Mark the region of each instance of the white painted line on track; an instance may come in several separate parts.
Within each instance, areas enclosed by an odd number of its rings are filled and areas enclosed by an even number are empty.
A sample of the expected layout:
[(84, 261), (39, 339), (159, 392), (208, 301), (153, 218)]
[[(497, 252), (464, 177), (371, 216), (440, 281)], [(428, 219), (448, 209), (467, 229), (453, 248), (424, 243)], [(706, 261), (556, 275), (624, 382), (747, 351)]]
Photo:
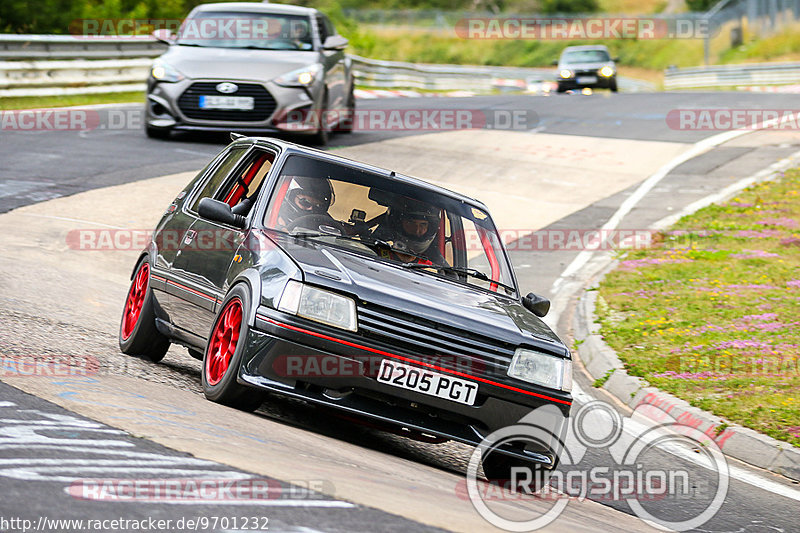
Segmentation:
[(178, 148), (177, 148), (173, 151), (180, 153), (205, 157), (209, 157), (211, 155), (208, 153), (193, 150)]
[(785, 158), (774, 163), (768, 167), (746, 178), (741, 179), (735, 183), (730, 185), (717, 193), (709, 195), (694, 202), (688, 205), (678, 213), (671, 215), (660, 220), (654, 225), (655, 229), (664, 229), (673, 225), (684, 216), (691, 214), (702, 208), (717, 202), (723, 201), (744, 189), (765, 178), (776, 172), (784, 170), (796, 162), (800, 157), (800, 150)]
[(25, 216), (58, 220), (87, 224), (109, 228), (114, 229), (122, 230), (127, 229), (122, 227), (110, 225), (98, 222), (82, 220), (83, 219), (76, 219), (67, 217), (63, 217), (51, 215), (47, 215), (32, 213), (19, 213)]
[[(789, 499), (800, 501), (800, 491), (773, 481), (733, 464), (728, 463), (728, 477), (749, 484), (758, 488)], [(655, 445), (660, 450), (709, 470), (714, 471), (704, 459), (704, 455), (699, 455), (679, 445), (667, 443)], [(628, 417), (623, 417), (623, 431), (634, 438), (638, 438), (657, 425), (655, 422), (651, 425), (646, 424)], [(585, 404), (596, 400), (576, 382), (574, 382), (572, 393), (576, 403)]]
[[(156, 502), (160, 504), (183, 505), (214, 505), (237, 506), (257, 506), (280, 507), (306, 507), (329, 508), (354, 508), (355, 504), (343, 501), (333, 500), (291, 499), (271, 499), (267, 500), (261, 499), (234, 500), (192, 499), (181, 500), (165, 498)], [(112, 503), (120, 503), (143, 504), (151, 505), (155, 502), (145, 499), (139, 500), (119, 498), (121, 499), (114, 499)], [(65, 487), (64, 492), (71, 496), (70, 487)]]
[[(624, 201), (613, 215), (600, 229), (602, 245), (611, 231), (615, 229), (626, 215), (665, 177), (677, 166), (718, 146), (735, 138), (775, 125), (775, 121), (765, 121), (754, 128), (750, 127), (725, 132), (711, 136), (696, 143), (684, 153), (676, 157), (664, 165), (655, 173), (642, 182), (633, 194)], [(594, 253), (593, 251), (585, 250), (580, 252), (566, 268), (552, 286), (552, 294), (557, 294), (567, 279), (573, 276), (587, 263)], [(784, 116), (778, 123), (781, 124), (787, 120)], [(796, 120), (799, 114), (792, 119)]]

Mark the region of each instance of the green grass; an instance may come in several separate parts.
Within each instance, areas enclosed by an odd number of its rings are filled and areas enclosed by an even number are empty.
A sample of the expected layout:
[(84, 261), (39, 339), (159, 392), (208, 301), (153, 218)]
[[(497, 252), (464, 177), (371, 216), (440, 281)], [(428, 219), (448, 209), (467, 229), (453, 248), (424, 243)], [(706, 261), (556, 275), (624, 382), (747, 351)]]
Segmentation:
[(124, 92), (122, 93), (96, 94), (84, 95), (20, 97), (4, 97), (0, 98), (0, 110), (46, 108), (101, 104), (124, 103), (132, 102), (139, 103), (143, 103), (145, 99), (144, 92)]
[(599, 287), (603, 304), (598, 306), (602, 334), (630, 372), (702, 409), (800, 447), (800, 168), (787, 172), (779, 181), (756, 185), (724, 205), (712, 205), (680, 221), (673, 229), (658, 236), (650, 249), (629, 251)]

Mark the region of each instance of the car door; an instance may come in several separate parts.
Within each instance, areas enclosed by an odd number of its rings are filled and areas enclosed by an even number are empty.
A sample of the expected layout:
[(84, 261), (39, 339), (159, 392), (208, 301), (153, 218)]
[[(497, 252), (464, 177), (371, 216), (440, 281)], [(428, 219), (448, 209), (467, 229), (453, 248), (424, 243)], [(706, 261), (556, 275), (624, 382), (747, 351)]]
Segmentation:
[[(346, 79), (345, 54), (343, 50), (326, 50), (322, 49), (321, 53), (325, 74), (325, 82), (328, 89), (329, 98), (328, 101), (328, 109), (339, 110), (343, 110), (346, 105)], [(317, 30), (319, 35), (320, 43), (324, 44), (327, 37), (337, 34), (334, 28), (328, 17), (318, 13), (316, 21)]]
[[(199, 254), (189, 247), (196, 241), (197, 224), (199, 220), (197, 206), (202, 198), (213, 197), (228, 184), (230, 175), (241, 164), (252, 145), (234, 145), (210, 171), (201, 184), (184, 203), (179, 213), (180, 225), (175, 227), (169, 236), (171, 246), (174, 250), (168, 273), (166, 287), (168, 298), (163, 306), (173, 324), (181, 329), (193, 332), (199, 330), (200, 326), (191, 326), (197, 316), (204, 323), (208, 321), (206, 314), (214, 312), (215, 292), (210, 291), (207, 283), (198, 284), (196, 277), (187, 272), (193, 258), (197, 258)], [(207, 330), (201, 336), (207, 335)]]
[(172, 313), (173, 323), (183, 330), (204, 339), (210, 330), (219, 304), (228, 290), (226, 283), (228, 272), (239, 248), (246, 239), (248, 226), (240, 228), (203, 218), (197, 214), (197, 207), (202, 199), (208, 197), (228, 203), (235, 212), (247, 216), (275, 159), (275, 152), (260, 150), (248, 151), (220, 170), (224, 175), (210, 179), (207, 187), (191, 201), (190, 212), (195, 214), (194, 222), (185, 234), (173, 266), (174, 277), (180, 280), (180, 285), (175, 285), (172, 297)]

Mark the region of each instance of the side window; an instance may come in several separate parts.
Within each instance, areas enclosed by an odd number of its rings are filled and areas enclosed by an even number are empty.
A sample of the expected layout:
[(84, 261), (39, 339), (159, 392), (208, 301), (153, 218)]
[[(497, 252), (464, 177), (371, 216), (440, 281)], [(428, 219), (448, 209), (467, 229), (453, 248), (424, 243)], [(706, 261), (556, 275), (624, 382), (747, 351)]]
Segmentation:
[(271, 168), (276, 156), (274, 152), (256, 150), (252, 155), (241, 170), (236, 172), (232, 178), (215, 198), (225, 202), (233, 208), (249, 199), (248, 206), (240, 207), (236, 214), (246, 215), (250, 207), (257, 197), (264, 179)]
[[(317, 16), (317, 27), (321, 44), (324, 44), (326, 39), (330, 34), (324, 20), (323, 16)], [(328, 22), (328, 26), (331, 24)]]
[(326, 32), (328, 36), (332, 35), (336, 35), (337, 33), (333, 25), (329, 19), (329, 18), (323, 15), (322, 19)]
[(196, 212), (200, 200), (207, 197), (213, 197), (216, 191), (220, 188), (227, 177), (244, 155), (249, 147), (235, 147), (229, 152), (223, 161), (221, 161), (212, 174), (201, 191), (194, 200), (190, 208), (191, 211)]

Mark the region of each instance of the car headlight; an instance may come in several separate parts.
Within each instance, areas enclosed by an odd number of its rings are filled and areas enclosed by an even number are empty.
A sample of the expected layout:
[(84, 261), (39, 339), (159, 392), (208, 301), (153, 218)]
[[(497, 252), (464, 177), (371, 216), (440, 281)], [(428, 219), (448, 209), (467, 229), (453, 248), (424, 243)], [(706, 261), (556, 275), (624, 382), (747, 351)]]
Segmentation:
[(274, 80), (276, 84), (288, 87), (302, 87), (311, 85), (317, 77), (322, 71), (322, 64), (313, 64), (308, 66), (297, 69), (282, 75)]
[(160, 61), (156, 61), (151, 68), (151, 76), (158, 81), (167, 82), (176, 82), (184, 79), (184, 75), (170, 65)]
[(570, 392), (572, 385), (572, 367), (571, 360), (523, 348), (518, 348), (515, 353), (507, 372), (509, 376), (520, 380), (545, 386), (551, 388)]
[(599, 74), (604, 77), (609, 77), (613, 76), (615, 72), (613, 68), (607, 65), (603, 67), (599, 70)]
[(567, 69), (562, 69), (559, 74), (561, 78), (570, 78), (573, 76), (573, 72), (571, 70)]
[(287, 284), (277, 306), (278, 310), (332, 326), (352, 331), (357, 331), (356, 306), (354, 300), (333, 292), (306, 285), (291, 279)]

